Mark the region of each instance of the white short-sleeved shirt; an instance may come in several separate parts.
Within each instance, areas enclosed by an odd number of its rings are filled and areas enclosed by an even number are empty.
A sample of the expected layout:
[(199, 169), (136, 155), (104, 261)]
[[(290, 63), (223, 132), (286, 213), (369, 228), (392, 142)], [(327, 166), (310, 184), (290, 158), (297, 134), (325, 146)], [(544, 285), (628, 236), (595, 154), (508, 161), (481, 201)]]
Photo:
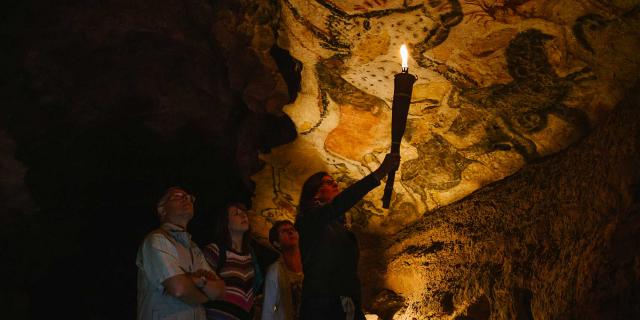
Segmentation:
[(138, 295), (137, 299), (138, 305), (137, 320), (206, 320), (204, 309), (201, 305), (189, 305), (166, 293), (162, 284), (166, 279), (178, 275), (193, 272), (200, 269), (212, 271), (199, 248), (191, 239), (191, 235), (178, 226), (165, 222), (161, 227), (148, 234), (138, 250), (136, 262), (138, 269)]

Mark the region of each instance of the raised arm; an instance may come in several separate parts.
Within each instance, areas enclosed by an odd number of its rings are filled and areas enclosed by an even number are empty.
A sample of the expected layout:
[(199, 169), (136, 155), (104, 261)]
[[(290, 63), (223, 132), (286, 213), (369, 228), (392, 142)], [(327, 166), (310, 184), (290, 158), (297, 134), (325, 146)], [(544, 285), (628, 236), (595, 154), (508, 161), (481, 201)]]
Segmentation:
[(350, 209), (369, 192), (380, 184), (380, 180), (393, 170), (397, 169), (400, 161), (400, 156), (397, 154), (387, 154), (380, 167), (370, 174), (345, 189), (336, 196), (331, 203), (312, 209), (309, 213), (305, 215), (303, 224), (310, 224), (315, 226), (327, 224), (334, 219), (344, 214)]
[(334, 218), (342, 215), (350, 209), (369, 192), (380, 184), (379, 180), (373, 172), (367, 176), (348, 187), (338, 194), (329, 205), (332, 209), (333, 216), (329, 218)]
[(378, 169), (373, 172), (364, 178), (355, 183), (344, 190), (336, 196), (330, 205), (331, 205), (336, 216), (342, 215), (351, 208), (369, 192), (380, 184), (380, 180), (393, 170), (398, 168), (400, 158), (398, 154), (387, 154)]

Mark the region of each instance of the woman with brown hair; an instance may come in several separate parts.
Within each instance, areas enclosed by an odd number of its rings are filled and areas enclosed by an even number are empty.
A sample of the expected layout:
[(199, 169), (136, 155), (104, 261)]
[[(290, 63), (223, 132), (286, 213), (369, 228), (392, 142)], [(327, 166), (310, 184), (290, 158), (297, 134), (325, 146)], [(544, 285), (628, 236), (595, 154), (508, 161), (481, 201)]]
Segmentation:
[(400, 162), (400, 156), (396, 154), (387, 154), (380, 167), (370, 174), (342, 191), (330, 175), (325, 172), (318, 172), (309, 177), (303, 185), (295, 225), (300, 235), (300, 248), (302, 256), (304, 275), (301, 312), (301, 320), (330, 319), (365, 320), (361, 308), (360, 282), (357, 274), (359, 251), (355, 234), (345, 227), (344, 218), (345, 213), (374, 188), (380, 184), (380, 180), (393, 170), (397, 169)]
[(231, 203), (226, 208), (226, 212), (219, 215), (216, 227), (216, 242), (209, 244), (203, 248), (205, 258), (211, 267), (224, 282), (226, 286), (225, 292), (221, 299), (204, 304), (208, 320), (240, 320), (251, 319), (252, 310), (256, 287), (260, 285), (255, 283), (257, 270), (255, 258), (250, 243), (250, 237), (248, 213), (249, 211), (243, 203)]

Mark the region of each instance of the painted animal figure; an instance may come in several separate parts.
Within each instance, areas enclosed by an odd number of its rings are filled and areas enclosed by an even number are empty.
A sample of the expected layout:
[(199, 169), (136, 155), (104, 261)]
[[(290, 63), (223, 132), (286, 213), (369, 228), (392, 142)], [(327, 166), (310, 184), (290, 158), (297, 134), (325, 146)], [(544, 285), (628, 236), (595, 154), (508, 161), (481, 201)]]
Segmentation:
[(494, 85), (483, 88), (470, 88), (462, 89), (458, 97), (454, 95), (450, 104), (464, 109), (471, 108), (478, 112), (461, 112), (459, 117), (454, 120), (449, 131), (460, 136), (466, 136), (474, 125), (482, 123), (485, 128), (486, 136), (482, 141), (470, 147), (488, 152), (498, 149), (503, 150), (513, 149), (522, 155), (526, 161), (532, 161), (540, 156), (535, 143), (528, 135), (542, 130), (547, 127), (549, 115), (555, 115), (574, 127), (578, 136), (583, 136), (590, 129), (590, 122), (586, 113), (579, 109), (568, 107), (563, 103), (575, 82), (591, 78), (590, 68), (586, 68), (565, 77), (559, 77), (554, 70), (545, 52), (544, 43), (554, 38), (536, 29), (530, 29), (519, 33), (509, 44), (506, 51), (506, 58), (509, 73), (513, 79), (511, 83)]

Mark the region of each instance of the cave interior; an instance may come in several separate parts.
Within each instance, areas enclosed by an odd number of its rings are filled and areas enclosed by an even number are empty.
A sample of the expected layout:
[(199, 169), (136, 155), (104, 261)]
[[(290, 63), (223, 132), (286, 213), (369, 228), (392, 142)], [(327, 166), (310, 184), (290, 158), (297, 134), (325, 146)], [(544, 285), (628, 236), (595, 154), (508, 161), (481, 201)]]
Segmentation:
[(69, 319), (132, 319), (136, 311), (136, 252), (144, 236), (158, 225), (154, 204), (168, 186), (180, 185), (196, 195), (195, 216), (188, 227), (198, 245), (210, 242), (216, 217), (231, 200), (252, 205), (252, 230), (263, 266), (277, 258), (266, 239), (269, 226), (278, 219), (294, 220), (301, 185), (312, 172), (325, 170), (344, 188), (374, 170), (390, 148), (393, 76), (400, 72), (400, 44), (409, 47), (409, 71), (416, 76), (390, 209), (381, 208), (382, 186), (369, 194), (349, 212), (360, 246), (360, 272), (365, 312), (381, 319), (640, 319), (640, 54), (640, 2), (633, 0), (202, 0), (56, 1), (24, 0), (5, 3), (1, 21), (0, 206), (0, 263), (4, 277), (0, 299), (5, 319), (32, 319), (59, 316)]

